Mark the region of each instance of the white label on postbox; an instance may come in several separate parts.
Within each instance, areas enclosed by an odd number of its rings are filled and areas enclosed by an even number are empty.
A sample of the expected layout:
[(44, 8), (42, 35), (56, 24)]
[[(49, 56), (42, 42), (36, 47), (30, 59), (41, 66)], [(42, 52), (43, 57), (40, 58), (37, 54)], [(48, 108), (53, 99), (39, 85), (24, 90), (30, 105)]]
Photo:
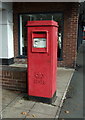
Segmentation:
[(34, 38), (33, 41), (33, 47), (36, 48), (46, 48), (46, 38)]

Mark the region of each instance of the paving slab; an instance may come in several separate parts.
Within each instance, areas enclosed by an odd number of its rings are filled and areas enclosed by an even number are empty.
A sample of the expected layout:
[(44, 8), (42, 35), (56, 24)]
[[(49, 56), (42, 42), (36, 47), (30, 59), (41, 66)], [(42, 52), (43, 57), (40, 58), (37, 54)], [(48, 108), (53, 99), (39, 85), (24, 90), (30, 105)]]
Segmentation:
[(6, 105), (2, 105), (2, 110), (6, 108), (8, 106)]
[(35, 106), (30, 110), (33, 111), (43, 114), (50, 115), (51, 115), (55, 116), (58, 108), (57, 106), (53, 106), (49, 104), (39, 103), (39, 102), (35, 104)]
[(28, 110), (28, 111), (34, 106), (35, 102), (34, 101), (24, 100), (23, 98), (19, 99), (21, 98), (17, 99), (17, 100), (12, 102), (9, 106), (9, 107), (13, 107), (16, 108)]
[(57, 94), (57, 97), (54, 103), (52, 103), (53, 105), (59, 107), (61, 102), (62, 96), (63, 98), (63, 93), (59, 92), (57, 92), (56, 96)]
[(26, 115), (22, 113), (28, 112), (27, 111), (23, 109), (25, 108), (21, 109), (15, 108), (10, 107), (6, 107), (5, 111), (4, 109), (2, 113), (2, 118), (25, 118)]
[(58, 92), (64, 92), (66, 88), (66, 87), (69, 83), (73, 75), (74, 71), (74, 69), (68, 69), (62, 68), (58, 68), (57, 77), (57, 86)]
[[(43, 114), (38, 112), (30, 111), (26, 117), (26, 118), (35, 118), (36, 119), (36, 118), (50, 118), (50, 120), (53, 120), (55, 116), (54, 115), (47, 115), (47, 114)], [(52, 118), (52, 119), (51, 119)]]
[(18, 95), (19, 97), (20, 92), (16, 91), (12, 91), (4, 89), (2, 89), (2, 105), (7, 105), (11, 103), (9, 102), (12, 102)]

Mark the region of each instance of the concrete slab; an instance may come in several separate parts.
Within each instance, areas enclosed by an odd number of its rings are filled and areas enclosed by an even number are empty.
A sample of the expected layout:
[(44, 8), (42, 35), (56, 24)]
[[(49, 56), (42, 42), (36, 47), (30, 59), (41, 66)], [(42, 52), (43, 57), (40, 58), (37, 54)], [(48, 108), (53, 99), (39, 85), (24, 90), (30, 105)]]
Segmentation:
[(27, 64), (17, 64), (15, 63), (8, 66), (15, 67), (22, 67), (27, 68)]
[(74, 69), (68, 69), (62, 68), (58, 68), (57, 77), (57, 88), (58, 92), (63, 92), (63, 94), (66, 88), (69, 84), (74, 72)]
[(6, 108), (8, 106), (6, 105), (2, 105), (2, 110)]
[(59, 107), (60, 106), (59, 102), (60, 104), (63, 96), (63, 93), (61, 93), (57, 92), (56, 96), (57, 95), (56, 101), (52, 104), (55, 106)]
[(49, 104), (40, 103), (38, 102), (39, 103), (34, 104), (36, 105), (30, 110), (33, 111), (43, 114), (47, 115), (51, 115), (55, 116), (58, 108), (57, 106), (53, 106)]
[(38, 112), (31, 111), (31, 113), (30, 111), (26, 117), (26, 119), (29, 118), (36, 118), (34, 119), (39, 118), (53, 118), (49, 120), (54, 120), (54, 117), (56, 116), (52, 115), (42, 114)]
[(17, 99), (17, 100), (12, 102), (9, 106), (10, 107), (22, 109), (27, 110), (29, 111), (35, 104), (35, 102), (27, 100), (22, 99), (24, 98), (19, 99), (21, 98)]
[(13, 91), (2, 89), (2, 105), (7, 105), (11, 103), (9, 102), (12, 102), (18, 95), (19, 97), (20, 92), (16, 91)]
[(21, 114), (24, 112), (28, 112), (23, 109), (19, 109), (10, 107), (7, 107), (2, 113), (2, 118), (25, 118), (25, 114)]
[[(72, 76), (74, 72), (74, 69), (68, 69), (62, 68), (58, 68), (57, 76), (58, 74), (57, 79), (57, 93), (56, 94), (57, 98), (55, 102), (52, 104), (59, 107), (61, 106), (61, 102), (63, 102), (62, 98), (63, 99), (66, 97), (63, 98), (65, 91), (67, 88), (70, 82)], [(59, 105), (59, 103), (60, 103), (60, 104)]]

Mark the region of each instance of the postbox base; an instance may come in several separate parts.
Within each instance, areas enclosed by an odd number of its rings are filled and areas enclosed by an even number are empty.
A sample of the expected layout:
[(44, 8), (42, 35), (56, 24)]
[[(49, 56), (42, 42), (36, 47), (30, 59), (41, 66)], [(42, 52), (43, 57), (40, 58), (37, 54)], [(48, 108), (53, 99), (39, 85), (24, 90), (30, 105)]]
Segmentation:
[(57, 92), (55, 92), (52, 98), (41, 97), (33, 96), (28, 96), (28, 99), (31, 100), (35, 101), (40, 102), (51, 104), (51, 103), (55, 102), (56, 98), (57, 98), (56, 93)]

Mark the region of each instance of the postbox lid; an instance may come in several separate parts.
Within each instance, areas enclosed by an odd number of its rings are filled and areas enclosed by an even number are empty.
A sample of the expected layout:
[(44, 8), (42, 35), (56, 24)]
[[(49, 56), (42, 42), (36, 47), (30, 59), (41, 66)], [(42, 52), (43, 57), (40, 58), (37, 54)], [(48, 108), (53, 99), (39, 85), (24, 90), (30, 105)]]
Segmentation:
[(28, 21), (26, 26), (54, 26), (58, 27), (58, 23), (56, 21), (50, 20), (43, 20), (39, 21)]

